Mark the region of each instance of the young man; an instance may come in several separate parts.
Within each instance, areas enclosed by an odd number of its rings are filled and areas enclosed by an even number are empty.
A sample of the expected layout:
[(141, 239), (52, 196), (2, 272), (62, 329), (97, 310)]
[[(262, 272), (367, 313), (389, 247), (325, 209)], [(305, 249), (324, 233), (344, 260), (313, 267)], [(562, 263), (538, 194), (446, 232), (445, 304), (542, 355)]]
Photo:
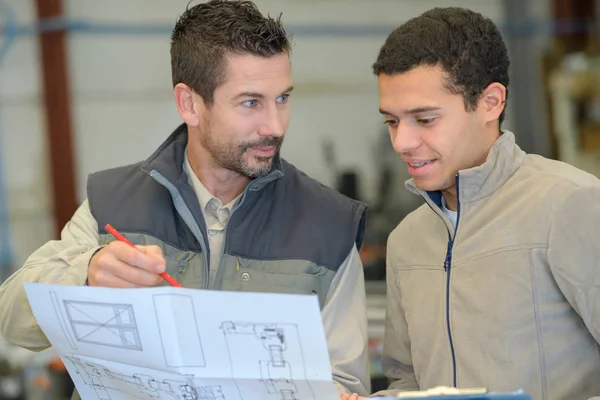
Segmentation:
[[(40, 350), (50, 345), (34, 319), (23, 288), (23, 282), (119, 287), (143, 287), (164, 284), (158, 274), (165, 270), (187, 288), (315, 294), (320, 301), (334, 378), (340, 392), (369, 393), (365, 292), (362, 267), (357, 249), (362, 245), (366, 210), (364, 205), (349, 199), (309, 178), (278, 156), (290, 117), (289, 99), (292, 86), (289, 54), (290, 44), (280, 20), (263, 16), (252, 2), (214, 0), (186, 9), (172, 32), (171, 53), (175, 103), (183, 122), (146, 161), (90, 175), (88, 182), (88, 197), (63, 230), (61, 240), (49, 242), (30, 256), (25, 265), (0, 287), (0, 331), (10, 342), (34, 350)], [(104, 229), (107, 222), (124, 233), (141, 252), (113, 239)]]
[(402, 25), (389, 35), (373, 67), (379, 83), (380, 111), (388, 125), (392, 144), (413, 177), (406, 183), (409, 189), (427, 202), (404, 219), (389, 236), (387, 260), (387, 318), (382, 367), (392, 383), (387, 394), (410, 390), (423, 390), (437, 386), (485, 387), (493, 391), (510, 391), (522, 388), (535, 399), (587, 399), (600, 393), (600, 180), (567, 164), (524, 153), (515, 143), (514, 134), (501, 128), (507, 97), (509, 58), (501, 35), (492, 21), (470, 10), (455, 8), (435, 8)]

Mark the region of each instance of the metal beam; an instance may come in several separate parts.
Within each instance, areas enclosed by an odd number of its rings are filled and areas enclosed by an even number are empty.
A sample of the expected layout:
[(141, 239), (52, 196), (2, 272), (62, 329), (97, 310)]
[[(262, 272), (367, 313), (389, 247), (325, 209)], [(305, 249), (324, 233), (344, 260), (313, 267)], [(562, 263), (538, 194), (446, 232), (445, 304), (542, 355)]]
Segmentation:
[[(70, 92), (67, 67), (66, 44), (67, 30), (43, 31), (39, 34), (44, 98), (47, 136), (47, 143), (49, 151), (53, 213), (56, 237), (59, 237), (61, 229), (70, 219), (77, 207), (75, 183), (75, 172), (73, 150), (70, 98)], [(59, 18), (63, 16), (63, 0), (35, 0), (37, 11), (38, 21), (43, 21), (49, 18)]]
[[(516, 35), (506, 34), (505, 39), (511, 60), (511, 65), (508, 101), (510, 105), (507, 111), (507, 117), (514, 132), (519, 146), (528, 153), (533, 153), (552, 158), (551, 138), (547, 121), (545, 106), (546, 102), (543, 96), (543, 82), (541, 76), (542, 64), (540, 58), (540, 52), (536, 50), (538, 38), (534, 35)], [(504, 0), (505, 12), (505, 20), (510, 22), (516, 26), (523, 26), (532, 18), (530, 14), (532, 0)]]

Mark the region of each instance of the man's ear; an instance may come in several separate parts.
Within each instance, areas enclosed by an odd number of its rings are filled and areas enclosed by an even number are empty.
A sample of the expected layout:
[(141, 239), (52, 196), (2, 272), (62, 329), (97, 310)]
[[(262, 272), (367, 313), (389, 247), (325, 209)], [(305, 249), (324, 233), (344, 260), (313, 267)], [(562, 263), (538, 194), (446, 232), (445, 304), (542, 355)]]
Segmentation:
[(497, 82), (493, 82), (483, 92), (479, 100), (478, 109), (484, 117), (485, 122), (490, 122), (498, 119), (505, 108), (506, 102), (506, 90), (505, 86)]
[(184, 122), (189, 126), (195, 127), (199, 125), (206, 107), (202, 98), (195, 93), (190, 87), (182, 83), (178, 83), (174, 89), (174, 95), (177, 108), (180, 115)]

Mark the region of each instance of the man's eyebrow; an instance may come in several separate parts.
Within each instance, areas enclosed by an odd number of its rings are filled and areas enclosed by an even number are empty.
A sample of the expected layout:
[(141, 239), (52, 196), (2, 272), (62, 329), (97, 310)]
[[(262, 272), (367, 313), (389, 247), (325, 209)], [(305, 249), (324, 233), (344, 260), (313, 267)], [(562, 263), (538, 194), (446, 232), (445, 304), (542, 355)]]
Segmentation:
[[(242, 92), (235, 96), (235, 99), (246, 98), (250, 98), (263, 99), (266, 97), (263, 93), (255, 92), (247, 91), (249, 92)], [(291, 92), (294, 88), (295, 87), (291, 86), (285, 90), (281, 95), (286, 94)]]
[[(432, 106), (421, 106), (423, 107), (418, 107), (404, 111), (403, 114), (417, 114), (427, 112), (440, 110), (441, 108), (442, 107)], [(395, 114), (381, 108), (379, 108), (379, 112), (382, 114), (389, 115), (391, 116)]]
[(432, 106), (424, 106), (422, 107), (417, 107), (406, 111), (405, 113), (408, 114), (417, 114), (427, 112), (440, 110), (441, 108), (442, 107)]
[(261, 99), (265, 98), (265, 95), (261, 93), (257, 92), (242, 92), (235, 96), (235, 99), (246, 98), (246, 97), (253, 98)]

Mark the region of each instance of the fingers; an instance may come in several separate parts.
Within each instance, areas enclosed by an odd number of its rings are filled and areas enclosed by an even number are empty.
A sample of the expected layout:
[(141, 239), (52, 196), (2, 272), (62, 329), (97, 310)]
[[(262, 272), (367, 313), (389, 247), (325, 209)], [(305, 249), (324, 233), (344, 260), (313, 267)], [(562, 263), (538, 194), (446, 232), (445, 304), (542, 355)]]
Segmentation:
[(107, 274), (139, 286), (155, 286), (162, 278), (155, 272), (150, 272), (122, 261), (111, 255), (106, 256), (98, 261), (98, 265), (103, 274)]
[(99, 286), (117, 288), (134, 288), (145, 287), (122, 279), (102, 270), (98, 270), (93, 276), (89, 275), (88, 278), (88, 282), (90, 286)]
[(165, 271), (166, 267), (166, 263), (159, 247), (155, 246), (137, 246), (134, 248), (122, 242), (115, 241), (103, 248), (94, 255), (90, 261), (88, 272), (88, 284), (94, 286), (123, 287), (142, 287), (153, 286), (159, 283), (162, 279), (159, 274)]
[(340, 400), (355, 400), (364, 399), (364, 397), (362, 397), (355, 393), (349, 394), (351, 393), (340, 393)]
[(165, 265), (165, 261), (158, 247), (154, 246), (137, 246), (133, 248), (126, 244), (121, 242), (116, 241), (111, 243), (105, 248), (117, 259), (129, 265), (154, 273), (159, 273), (164, 272)]

